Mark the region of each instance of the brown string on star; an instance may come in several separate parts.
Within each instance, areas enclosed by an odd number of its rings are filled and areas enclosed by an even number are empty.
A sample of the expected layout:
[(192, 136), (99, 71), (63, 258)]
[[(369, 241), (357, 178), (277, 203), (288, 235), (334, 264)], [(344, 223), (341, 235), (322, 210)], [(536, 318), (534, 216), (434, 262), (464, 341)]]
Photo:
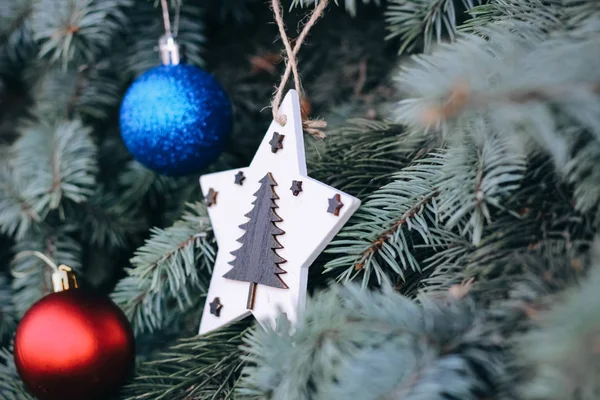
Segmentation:
[[(328, 4), (328, 0), (321, 0), (313, 11), (310, 18), (297, 38), (293, 49), (286, 33), (279, 0), (272, 0), (272, 6), (283, 44), (287, 53), (286, 68), (271, 104), (274, 118), (280, 125), (284, 126), (287, 121), (287, 117), (279, 112), (279, 108), (283, 97), (283, 92), (291, 74), (293, 74), (294, 78), (295, 88), (301, 98), (303, 93), (300, 79), (298, 71), (298, 63), (296, 59), (297, 54), (309, 32), (316, 22), (322, 15)], [(303, 108), (302, 114), (303, 124), (303, 128), (307, 133), (316, 138), (322, 139), (326, 137), (323, 129), (327, 127), (326, 121), (322, 120), (309, 120)]]

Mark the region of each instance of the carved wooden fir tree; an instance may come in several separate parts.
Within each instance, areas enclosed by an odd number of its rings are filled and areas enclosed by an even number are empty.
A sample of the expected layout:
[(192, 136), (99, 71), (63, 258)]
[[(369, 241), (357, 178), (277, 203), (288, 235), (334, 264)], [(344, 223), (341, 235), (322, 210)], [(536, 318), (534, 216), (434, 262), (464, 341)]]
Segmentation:
[(274, 201), (279, 199), (273, 187), (278, 185), (269, 171), (259, 182), (261, 185), (259, 189), (254, 195), (257, 199), (252, 203), (255, 207), (245, 216), (251, 220), (239, 226), (246, 231), (238, 240), (243, 245), (232, 253), (236, 258), (229, 263), (234, 267), (223, 276), (229, 279), (250, 282), (247, 305), (247, 309), (253, 309), (254, 295), (258, 284), (284, 289), (288, 288), (279, 276), (286, 272), (278, 266), (286, 261), (275, 252), (284, 247), (277, 241), (276, 236), (281, 235), (285, 232), (279, 228), (275, 224), (282, 221), (275, 211), (278, 207)]

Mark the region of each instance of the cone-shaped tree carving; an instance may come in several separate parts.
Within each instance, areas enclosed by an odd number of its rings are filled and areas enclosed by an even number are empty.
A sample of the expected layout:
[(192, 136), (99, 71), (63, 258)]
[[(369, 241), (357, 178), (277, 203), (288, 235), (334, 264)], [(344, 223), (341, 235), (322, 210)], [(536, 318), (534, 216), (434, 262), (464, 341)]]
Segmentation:
[(250, 220), (239, 227), (246, 232), (237, 240), (243, 245), (232, 253), (236, 258), (229, 263), (234, 267), (223, 276), (229, 279), (250, 282), (247, 308), (252, 310), (257, 283), (282, 289), (288, 288), (279, 276), (286, 272), (278, 266), (286, 261), (275, 252), (283, 247), (275, 237), (285, 232), (275, 225), (282, 220), (274, 210), (278, 207), (274, 201), (279, 199), (273, 187), (278, 185), (269, 171), (259, 182), (261, 185), (259, 189), (254, 195), (257, 199), (252, 203), (254, 207), (246, 216)]

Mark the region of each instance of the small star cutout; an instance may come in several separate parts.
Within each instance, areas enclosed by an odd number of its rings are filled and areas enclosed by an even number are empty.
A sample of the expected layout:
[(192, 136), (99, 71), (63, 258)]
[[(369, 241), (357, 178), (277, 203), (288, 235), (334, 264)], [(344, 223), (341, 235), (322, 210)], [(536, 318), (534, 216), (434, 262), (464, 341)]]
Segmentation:
[(269, 142), (271, 146), (271, 152), (276, 153), (279, 149), (283, 149), (283, 145), (282, 143), (285, 136), (286, 135), (280, 135), (279, 133), (275, 132), (274, 131), (272, 138)]
[(222, 310), (223, 306), (220, 302), (220, 301), (219, 297), (215, 297), (214, 300), (210, 303), (210, 313), (218, 317), (220, 316), (221, 308)]
[(206, 203), (208, 207), (209, 207), (216, 204), (217, 202), (217, 198), (218, 192), (214, 191), (213, 188), (210, 188), (208, 193), (206, 197)]
[(293, 180), (292, 182), (292, 186), (290, 188), (294, 196), (298, 196), (299, 193), (303, 191), (302, 186), (302, 181)]
[(241, 186), (246, 178), (244, 175), (245, 174), (241, 171), (239, 171), (235, 176), (235, 184), (239, 185)]
[(329, 206), (328, 207), (327, 212), (330, 213), (334, 214), (335, 216), (339, 216), (340, 209), (345, 205), (341, 202), (341, 198), (340, 194), (336, 194), (330, 199), (328, 199)]

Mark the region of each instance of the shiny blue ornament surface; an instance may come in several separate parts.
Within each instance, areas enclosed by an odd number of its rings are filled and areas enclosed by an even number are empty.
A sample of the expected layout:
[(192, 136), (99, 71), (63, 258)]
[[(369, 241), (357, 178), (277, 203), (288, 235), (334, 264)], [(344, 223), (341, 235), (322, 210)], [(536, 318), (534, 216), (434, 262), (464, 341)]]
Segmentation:
[(164, 65), (151, 69), (134, 81), (128, 90), (121, 105), (120, 114), (121, 135), (127, 148), (136, 160), (157, 173), (173, 176), (178, 176), (196, 173), (215, 161), (223, 149), (232, 129), (232, 109), (230, 101), (220, 84), (212, 75), (191, 65), (178, 65)]

